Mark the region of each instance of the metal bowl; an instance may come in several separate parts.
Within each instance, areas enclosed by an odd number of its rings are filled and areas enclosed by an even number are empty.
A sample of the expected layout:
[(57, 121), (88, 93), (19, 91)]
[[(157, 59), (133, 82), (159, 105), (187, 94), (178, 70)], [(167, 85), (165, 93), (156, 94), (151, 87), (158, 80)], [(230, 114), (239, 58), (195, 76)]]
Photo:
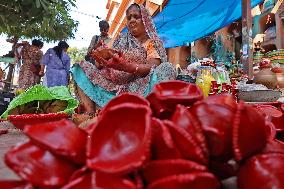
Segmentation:
[(240, 99), (247, 102), (273, 102), (277, 101), (280, 97), (282, 93), (281, 91), (273, 90), (256, 90), (252, 91), (239, 91), (238, 95), (239, 99)]

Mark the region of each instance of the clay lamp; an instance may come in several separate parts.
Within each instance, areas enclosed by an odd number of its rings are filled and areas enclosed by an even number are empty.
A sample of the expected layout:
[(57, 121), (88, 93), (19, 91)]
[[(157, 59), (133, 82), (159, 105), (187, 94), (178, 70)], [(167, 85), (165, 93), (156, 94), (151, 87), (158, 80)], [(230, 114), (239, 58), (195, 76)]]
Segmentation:
[(276, 67), (272, 68), (271, 71), (273, 71), (275, 73), (283, 73), (284, 72), (284, 68)]
[(265, 116), (267, 116), (274, 125), (276, 130), (280, 132), (283, 132), (284, 130), (284, 116), (282, 112), (282, 111), (275, 107), (270, 105), (259, 105), (255, 107), (260, 110)]
[(33, 143), (53, 153), (64, 157), (76, 163), (81, 164), (85, 164), (86, 158), (86, 147), (87, 135), (84, 131), (79, 128), (72, 122), (68, 120), (63, 120), (59, 121), (33, 125), (26, 125), (24, 129), (24, 133), (29, 137)]
[[(218, 99), (215, 103), (210, 100), (207, 104), (205, 99), (205, 102), (196, 103), (190, 110), (190, 112), (200, 125), (204, 134), (205, 135), (209, 151), (210, 157), (216, 160), (220, 161), (225, 162), (229, 160), (233, 157), (232, 140), (233, 122), (235, 113), (230, 107), (224, 103), (219, 105)], [(226, 98), (222, 98), (222, 96), (217, 95), (215, 99), (219, 98), (224, 100)]]
[(222, 93), (229, 93), (230, 89), (230, 86), (226, 83), (222, 83)]
[(231, 109), (232, 111), (236, 111), (237, 107), (237, 104), (235, 100), (234, 96), (233, 96), (230, 94), (220, 94), (222, 95), (211, 96), (207, 98), (204, 100), (203, 101), (204, 103), (209, 104), (213, 104), (218, 105), (225, 106)]
[(118, 177), (111, 175), (93, 171), (94, 172), (91, 171), (87, 172), (83, 175), (77, 178), (72, 180), (61, 189), (92, 189), (96, 188), (109, 189), (115, 188), (122, 189), (138, 189), (137, 187), (130, 179), (122, 177)]
[(211, 81), (211, 86), (209, 96), (215, 95), (218, 94), (219, 88), (217, 82), (218, 81)]
[(236, 88), (237, 86), (237, 79), (235, 78), (231, 78), (231, 84), (232, 88)]
[(208, 158), (207, 154), (204, 153), (202, 148), (199, 143), (196, 142), (194, 138), (192, 133), (189, 133), (184, 129), (175, 125), (173, 122), (166, 120), (162, 122), (169, 130), (172, 137), (178, 150), (179, 150), (181, 154), (184, 159), (188, 159), (204, 165), (208, 165)]
[(250, 189), (255, 188), (259, 189), (276, 188), (284, 188), (283, 175), (284, 173), (282, 167), (284, 167), (284, 155), (282, 154), (276, 153), (272, 153), (270, 154), (263, 154), (255, 156), (248, 160), (246, 162), (240, 169), (238, 175), (238, 181), (237, 179), (238, 187), (240, 189)]
[(167, 188), (174, 189), (188, 189), (186, 188), (195, 189), (218, 189), (220, 188), (220, 184), (218, 180), (213, 174), (209, 173), (199, 172), (195, 172), (197, 173), (192, 173), (186, 174), (176, 175), (165, 177), (156, 181), (152, 183), (148, 186), (148, 189), (163, 189)]
[(207, 156), (209, 155), (209, 152), (205, 136), (203, 131), (201, 125), (200, 121), (190, 112), (189, 111), (186, 107), (181, 105), (177, 105), (177, 107), (173, 116), (172, 115), (172, 120), (175, 125), (179, 127), (183, 128), (189, 133), (194, 133), (194, 135), (192, 135), (193, 139), (197, 142), (202, 149), (203, 153)]
[(100, 112), (100, 115), (104, 114), (105, 111), (114, 106), (124, 103), (128, 103), (139, 104), (147, 106), (150, 106), (149, 102), (143, 97), (132, 93), (124, 93), (117, 96), (107, 103)]
[(88, 140), (87, 149), (87, 166), (91, 169), (106, 173), (122, 175), (130, 172), (142, 166), (147, 159), (149, 158), (150, 154), (151, 128), (151, 110), (146, 106), (129, 103), (125, 103), (120, 105), (114, 106), (106, 111), (102, 114)]
[(151, 158), (152, 160), (161, 159), (178, 159), (182, 158), (182, 155), (176, 146), (176, 145), (172, 136), (168, 128), (168, 127), (165, 126), (161, 120), (154, 118), (152, 118), (152, 127), (151, 125), (152, 130), (152, 134), (151, 153)]
[(269, 140), (265, 148), (262, 152), (264, 154), (279, 153), (284, 154), (284, 142), (276, 139), (271, 139), (273, 140)]
[(260, 69), (265, 68), (270, 68), (271, 66), (271, 61), (269, 59), (265, 58), (264, 59), (263, 58), (259, 64)]
[(177, 104), (181, 104), (185, 106), (190, 106), (197, 101), (202, 100), (203, 98), (202, 92), (196, 85), (189, 83), (181, 81), (170, 81), (166, 82), (163, 82), (158, 84), (154, 86), (153, 91), (150, 95), (147, 96), (147, 99), (150, 103), (152, 109), (153, 109), (155, 116), (159, 117), (160, 118), (168, 118), (172, 115), (175, 110)]
[(192, 161), (181, 159), (170, 159), (166, 160), (157, 160), (149, 162), (143, 169), (142, 171), (143, 177), (148, 182), (146, 183), (151, 183), (162, 178), (175, 175), (185, 174), (195, 172), (204, 172), (208, 171), (206, 166), (198, 164), (198, 163)]
[(34, 189), (32, 185), (25, 181), (13, 180), (1, 180), (0, 183), (1, 189)]
[(21, 178), (35, 186), (43, 189), (48, 188), (58, 188), (66, 184), (68, 180), (73, 173), (77, 168), (76, 166), (65, 160), (52, 154), (51, 152), (42, 149), (36, 146), (30, 142), (27, 142), (10, 150), (5, 156), (5, 164), (18, 174)]
[(234, 155), (236, 161), (240, 161), (251, 156), (256, 154), (262, 151), (265, 147), (267, 143), (267, 138), (269, 138), (267, 135), (267, 126), (264, 118), (254, 107), (243, 104), (245, 103), (241, 101), (238, 105), (238, 109), (235, 115), (233, 123), (233, 136), (232, 136)]

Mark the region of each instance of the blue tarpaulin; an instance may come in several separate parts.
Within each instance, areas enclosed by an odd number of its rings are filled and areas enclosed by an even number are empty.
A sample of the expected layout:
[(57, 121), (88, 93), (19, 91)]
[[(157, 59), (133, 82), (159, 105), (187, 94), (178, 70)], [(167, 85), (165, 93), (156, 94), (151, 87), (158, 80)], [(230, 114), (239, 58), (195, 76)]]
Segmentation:
[[(166, 48), (181, 46), (185, 45), (185, 44), (206, 36), (214, 32), (235, 21), (241, 17), (242, 13), (241, 7), (242, 5), (242, 0), (169, 0), (168, 4), (165, 7), (159, 14), (154, 17), (154, 21), (156, 25), (159, 35), (163, 41)], [(251, 0), (252, 8), (264, 0)]]

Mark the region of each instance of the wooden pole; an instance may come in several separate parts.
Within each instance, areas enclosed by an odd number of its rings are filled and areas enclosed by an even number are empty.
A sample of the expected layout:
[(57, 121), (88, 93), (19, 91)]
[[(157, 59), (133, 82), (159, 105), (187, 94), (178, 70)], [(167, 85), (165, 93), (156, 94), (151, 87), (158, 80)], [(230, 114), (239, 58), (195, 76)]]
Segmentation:
[(251, 5), (251, 0), (242, 0), (242, 54), (242, 62), (244, 69), (244, 74), (248, 75), (248, 76), (250, 80), (253, 79), (253, 48), (252, 29), (252, 24)]

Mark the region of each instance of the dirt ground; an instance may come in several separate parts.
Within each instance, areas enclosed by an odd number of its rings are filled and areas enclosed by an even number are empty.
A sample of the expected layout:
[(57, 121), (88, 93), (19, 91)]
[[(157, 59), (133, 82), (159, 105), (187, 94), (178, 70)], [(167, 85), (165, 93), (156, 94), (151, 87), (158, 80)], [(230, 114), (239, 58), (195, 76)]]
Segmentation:
[(4, 160), (4, 156), (7, 151), (13, 146), (14, 146), (19, 143), (21, 143), (27, 140), (26, 136), (21, 133), (22, 132), (18, 130), (13, 127), (13, 125), (7, 122), (0, 122), (0, 130), (9, 128), (9, 130), (7, 134), (4, 134), (0, 135), (0, 180), (7, 180), (5, 179), (14, 180), (19, 180), (19, 177), (16, 175), (5, 165)]

